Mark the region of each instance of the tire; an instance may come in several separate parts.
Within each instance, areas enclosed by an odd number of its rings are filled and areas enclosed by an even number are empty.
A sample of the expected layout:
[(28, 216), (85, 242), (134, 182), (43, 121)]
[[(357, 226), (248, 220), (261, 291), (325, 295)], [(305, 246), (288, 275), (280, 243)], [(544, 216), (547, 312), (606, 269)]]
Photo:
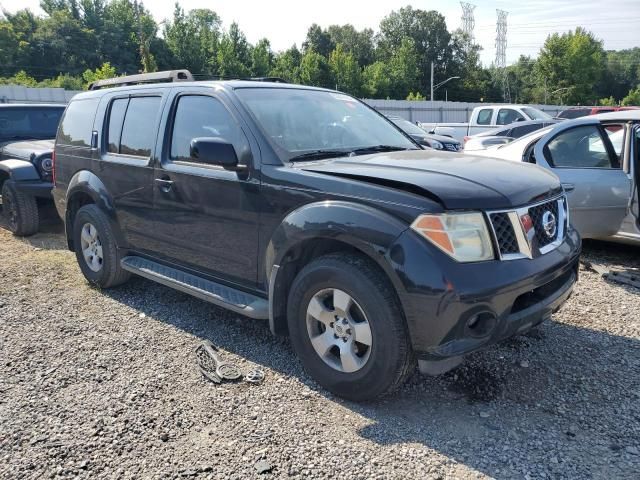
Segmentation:
[(15, 183), (11, 180), (6, 180), (2, 187), (2, 200), (3, 198), (2, 211), (4, 216), (7, 221), (9, 229), (15, 236), (29, 236), (38, 232), (39, 226), (39, 213), (36, 199), (32, 196), (26, 195), (15, 187)]
[[(321, 257), (306, 265), (295, 278), (290, 290), (287, 308), (288, 325), (292, 345), (306, 371), (322, 386), (338, 396), (355, 401), (366, 401), (388, 393), (400, 386), (415, 369), (416, 362), (409, 341), (405, 320), (392, 286), (384, 274), (369, 260), (362, 256), (340, 253)], [(344, 311), (338, 304), (349, 305), (344, 323), (341, 315), (336, 314)], [(316, 351), (325, 351), (333, 339), (334, 344), (322, 355)], [(369, 325), (369, 333), (363, 326)]]
[(121, 257), (117, 247), (115, 237), (107, 217), (96, 205), (90, 204), (80, 208), (75, 217), (73, 225), (73, 243), (78, 263), (83, 274), (89, 283), (102, 288), (110, 288), (126, 282), (130, 277), (130, 273), (120, 267)]

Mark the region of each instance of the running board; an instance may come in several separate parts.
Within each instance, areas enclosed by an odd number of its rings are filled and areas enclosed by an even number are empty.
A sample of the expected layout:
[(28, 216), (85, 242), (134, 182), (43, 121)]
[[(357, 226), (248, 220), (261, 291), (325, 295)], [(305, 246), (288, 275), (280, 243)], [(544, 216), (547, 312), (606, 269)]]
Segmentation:
[(136, 256), (126, 256), (121, 261), (122, 268), (130, 272), (183, 292), (254, 319), (269, 319), (269, 314), (268, 300), (211, 281), (195, 275)]

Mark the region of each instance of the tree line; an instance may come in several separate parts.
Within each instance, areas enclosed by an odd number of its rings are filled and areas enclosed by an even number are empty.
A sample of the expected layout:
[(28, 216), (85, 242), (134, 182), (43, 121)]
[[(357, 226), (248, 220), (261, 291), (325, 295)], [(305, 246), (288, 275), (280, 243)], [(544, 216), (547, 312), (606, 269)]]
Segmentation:
[[(434, 84), (451, 77), (460, 77), (446, 85), (449, 100), (497, 102), (505, 100), (505, 76), (511, 100), (524, 103), (607, 104), (640, 104), (640, 48), (605, 52), (602, 42), (582, 28), (548, 37), (537, 58), (523, 57), (503, 71), (481, 65), (479, 54), (482, 48), (459, 30), (449, 31), (442, 13), (408, 7), (391, 12), (382, 19), (377, 32), (370, 29), (358, 30), (351, 25), (311, 26), (303, 43), (275, 53), (266, 37), (252, 45), (235, 22), (226, 27), (217, 13), (208, 9), (196, 9), (186, 12), (177, 2), (171, 19), (158, 23), (140, 1), (132, 0), (41, 0), (41, 7), (47, 15), (39, 16), (26, 9), (11, 13), (5, 11), (0, 22), (0, 84), (15, 83), (32, 86), (57, 86), (69, 89), (82, 89), (93, 80), (117, 75), (183, 68), (189, 69), (197, 78), (278, 77), (291, 82), (338, 89), (364, 98), (426, 99), (430, 92), (430, 64), (434, 62)], [(435, 99), (443, 99), (443, 91), (437, 91)]]

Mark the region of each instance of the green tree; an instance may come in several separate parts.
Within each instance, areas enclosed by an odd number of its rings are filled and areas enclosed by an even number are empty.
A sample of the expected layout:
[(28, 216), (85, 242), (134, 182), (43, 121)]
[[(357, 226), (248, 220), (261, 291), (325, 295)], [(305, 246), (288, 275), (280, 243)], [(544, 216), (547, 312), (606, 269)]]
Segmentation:
[(82, 79), (83, 78), (87, 85), (95, 81), (99, 80), (112, 78), (117, 76), (115, 67), (111, 66), (109, 62), (106, 62), (99, 67), (94, 70), (87, 69), (82, 75)]
[(30, 76), (23, 70), (21, 70), (14, 75), (10, 77), (6, 78), (0, 78), (0, 84), (11, 85), (19, 85), (27, 87), (36, 87), (38, 83), (36, 79)]
[(244, 34), (240, 30), (237, 23), (232, 23), (229, 28), (228, 32), (223, 35), (220, 42), (217, 58), (218, 64), (218, 74), (224, 77), (245, 77), (250, 75), (251, 60), (250, 53), (250, 46)]
[(222, 22), (217, 14), (211, 10), (203, 9), (191, 10), (187, 15), (177, 2), (174, 11), (173, 20), (165, 25), (164, 34), (166, 41), (167, 47), (175, 60), (176, 66), (187, 69), (196, 74), (218, 74), (217, 58), (219, 53)]
[(276, 54), (273, 63), (273, 67), (269, 73), (269, 76), (278, 77), (292, 83), (301, 83), (300, 74), (302, 54), (295, 44), (291, 48), (283, 52)]
[(324, 30), (318, 25), (314, 23), (308, 30), (306, 38), (302, 45), (303, 51), (306, 52), (311, 50), (327, 58), (334, 49), (335, 45), (332, 40), (328, 32)]
[(420, 59), (414, 42), (409, 38), (403, 38), (398, 48), (394, 50), (389, 62), (391, 77), (391, 82), (390, 95), (396, 99), (403, 99), (413, 90), (419, 91), (421, 87), (420, 82), (420, 73), (419, 69)]
[(617, 106), (617, 102), (613, 96), (611, 96), (607, 98), (602, 98), (598, 100), (598, 105), (603, 106)]
[(331, 88), (331, 78), (328, 64), (325, 57), (311, 49), (309, 49), (303, 55), (300, 63), (299, 78), (301, 83), (307, 85)]
[(272, 69), (273, 59), (273, 53), (272, 53), (269, 41), (265, 38), (260, 40), (251, 50), (251, 73), (253, 76), (260, 77), (267, 76)]
[(355, 95), (360, 95), (362, 87), (362, 79), (360, 67), (353, 55), (345, 50), (341, 44), (338, 44), (334, 50), (330, 55), (328, 63), (333, 82), (336, 86), (336, 89)]
[(565, 102), (569, 104), (587, 104), (595, 102), (594, 95), (594, 89), (603, 75), (605, 64), (605, 53), (602, 46), (602, 42), (596, 39), (593, 35), (579, 26), (575, 31), (562, 34), (554, 33), (547, 38), (535, 65), (535, 69), (539, 84), (544, 83), (550, 100)]
[(453, 59), (452, 40), (451, 35), (447, 29), (444, 16), (436, 11), (425, 11), (408, 6), (392, 12), (381, 21), (378, 39), (379, 55), (382, 60), (388, 60), (403, 43), (403, 40), (408, 39), (412, 40), (417, 53), (418, 63), (418, 86), (420, 91), (428, 91), (430, 84), (430, 65), (433, 61), (435, 70), (434, 79), (435, 84), (444, 80), (449, 76), (449, 71)]
[(636, 89), (630, 90), (628, 94), (623, 98), (621, 104), (624, 106), (640, 106), (640, 84)]
[(365, 29), (361, 31), (356, 30), (354, 26), (349, 23), (344, 25), (332, 25), (328, 27), (326, 31), (332, 44), (336, 45), (340, 44), (345, 50), (353, 56), (361, 67), (371, 64), (375, 61), (374, 31), (370, 29)]
[(366, 66), (363, 71), (363, 91), (366, 96), (370, 98), (387, 98), (391, 96), (392, 81), (392, 71), (388, 64), (382, 61), (377, 61), (372, 64)]

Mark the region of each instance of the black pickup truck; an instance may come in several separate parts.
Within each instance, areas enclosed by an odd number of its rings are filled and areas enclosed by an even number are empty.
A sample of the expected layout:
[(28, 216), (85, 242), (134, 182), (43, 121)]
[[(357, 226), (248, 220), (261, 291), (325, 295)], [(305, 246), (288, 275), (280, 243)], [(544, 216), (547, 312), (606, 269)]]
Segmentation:
[(65, 113), (57, 136), (54, 198), (59, 213), (65, 220), (68, 244), (88, 281), (103, 288), (112, 287), (137, 274), (253, 318), (268, 320), (273, 334), (288, 335), (306, 370), (325, 388), (348, 399), (365, 400), (392, 390), (418, 365), (424, 373), (440, 373), (457, 365), (466, 354), (527, 330), (551, 316), (569, 296), (578, 274), (580, 238), (568, 222), (566, 198), (556, 176), (534, 165), (425, 150), (390, 121), (355, 98), (335, 91), (280, 83), (249, 81), (190, 82), (180, 81), (135, 85), (136, 81), (189, 79), (188, 71), (116, 79), (75, 97)]
[(44, 104), (0, 104), (0, 190), (2, 197), (2, 210), (9, 228), (14, 234), (22, 236), (32, 235), (38, 231), (40, 214), (38, 208), (51, 203), (51, 190), (53, 186), (53, 171), (52, 156), (55, 136), (59, 122), (66, 105)]

